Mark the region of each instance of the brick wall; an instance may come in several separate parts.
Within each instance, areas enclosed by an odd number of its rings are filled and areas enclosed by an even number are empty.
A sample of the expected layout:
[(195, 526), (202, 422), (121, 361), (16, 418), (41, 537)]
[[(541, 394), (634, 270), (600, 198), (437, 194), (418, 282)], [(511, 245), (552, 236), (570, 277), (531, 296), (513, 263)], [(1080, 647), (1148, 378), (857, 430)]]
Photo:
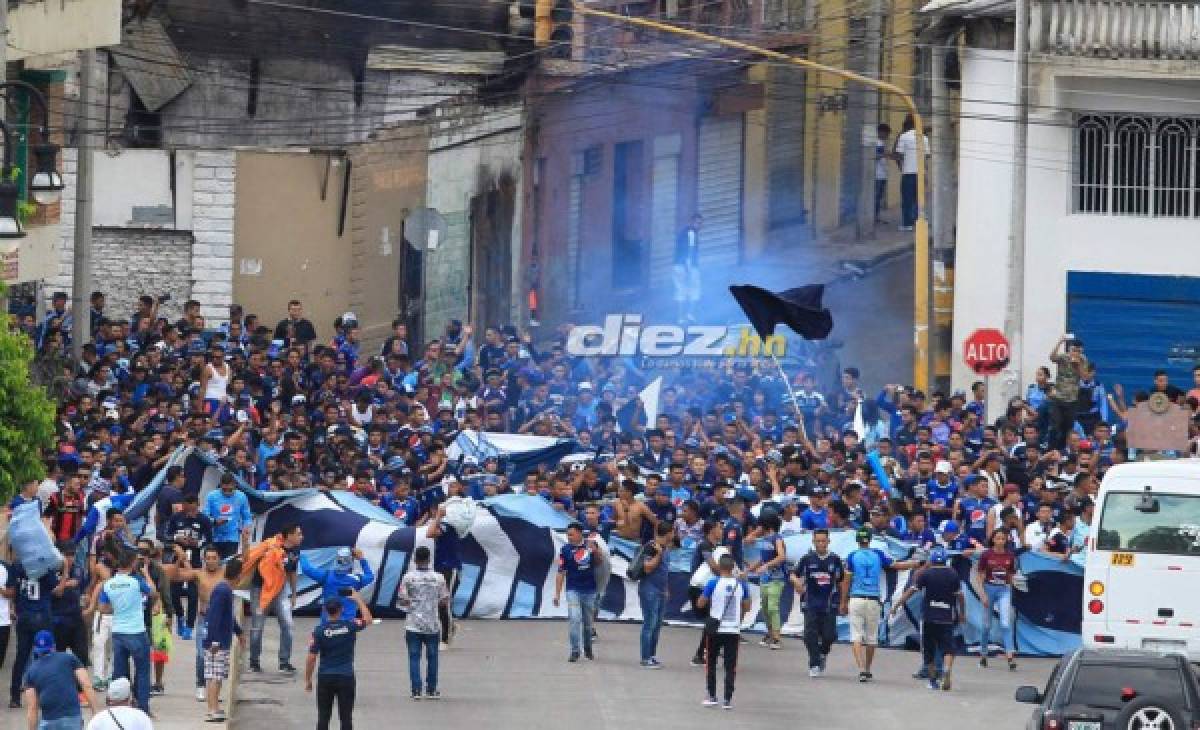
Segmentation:
[(201, 313), (210, 325), (226, 321), (233, 294), (234, 224), (236, 181), (236, 154), (230, 150), (198, 151), (196, 155), (193, 190), (193, 227), (194, 241), (190, 269), (192, 283), (192, 297), (202, 303)]
[(182, 304), (191, 294), (192, 285), (190, 272), (193, 253), (193, 240), (191, 232), (179, 231), (113, 228), (96, 228), (93, 232), (93, 274), (96, 287), (106, 292), (106, 311), (112, 318), (128, 318), (135, 310), (137, 298), (143, 294), (157, 296), (169, 293), (172, 299), (160, 308), (160, 314), (173, 320), (182, 315)]

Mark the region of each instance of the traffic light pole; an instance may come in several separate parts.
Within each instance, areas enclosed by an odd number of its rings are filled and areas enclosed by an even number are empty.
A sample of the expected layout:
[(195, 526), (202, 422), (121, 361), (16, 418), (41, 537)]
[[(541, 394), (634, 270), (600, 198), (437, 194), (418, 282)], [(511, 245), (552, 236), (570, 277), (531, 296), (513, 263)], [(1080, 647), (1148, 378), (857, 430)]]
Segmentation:
[[(573, 8), (576, 13), (647, 28), (741, 50), (772, 59), (870, 86), (898, 97), (902, 100), (912, 117), (916, 136), (918, 216), (914, 226), (914, 339), (913, 386), (923, 391), (928, 390), (930, 379), (929, 319), (930, 269), (930, 251), (928, 235), (928, 224), (925, 212), (926, 167), (925, 132), (924, 123), (912, 97), (896, 85), (849, 71), (735, 40), (720, 37), (644, 18), (626, 16), (589, 7), (580, 2), (575, 2)], [(538, 45), (544, 45), (549, 42), (550, 17), (547, 11), (535, 20)]]

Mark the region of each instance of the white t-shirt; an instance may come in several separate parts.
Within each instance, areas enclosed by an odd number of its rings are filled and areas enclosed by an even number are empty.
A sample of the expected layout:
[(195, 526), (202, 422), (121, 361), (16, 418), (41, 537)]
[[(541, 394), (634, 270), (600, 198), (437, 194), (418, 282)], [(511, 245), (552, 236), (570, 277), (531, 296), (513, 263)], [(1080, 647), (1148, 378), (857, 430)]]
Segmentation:
[(782, 525), (780, 531), (780, 535), (798, 534), (803, 531), (803, 522), (799, 515), (797, 515), (790, 519), (782, 521)]
[(875, 179), (886, 181), (888, 178), (888, 165), (889, 159), (886, 153), (886, 148), (884, 140), (879, 140), (876, 144), (875, 173)]
[(1025, 542), (1032, 551), (1040, 551), (1053, 531), (1053, 525), (1047, 530), (1038, 520), (1026, 526), (1025, 535)]
[(709, 617), (719, 622), (717, 633), (726, 634), (739, 634), (741, 626), (741, 603), (749, 594), (749, 588), (744, 580), (734, 577), (715, 577), (710, 579), (703, 590), (703, 594), (709, 601)]
[[(915, 130), (909, 130), (898, 137), (896, 144), (896, 152), (902, 155), (901, 174), (917, 174), (916, 139)], [(927, 157), (930, 153), (928, 138), (924, 136), (923, 143), (923, 151)]]
[(38, 496), (44, 505), (48, 502), (50, 496), (59, 493), (60, 488), (56, 480), (48, 478), (40, 483), (38, 490)]
[(153, 723), (143, 711), (134, 707), (120, 706), (107, 709), (93, 717), (87, 726), (86, 730), (135, 730), (154, 730)]

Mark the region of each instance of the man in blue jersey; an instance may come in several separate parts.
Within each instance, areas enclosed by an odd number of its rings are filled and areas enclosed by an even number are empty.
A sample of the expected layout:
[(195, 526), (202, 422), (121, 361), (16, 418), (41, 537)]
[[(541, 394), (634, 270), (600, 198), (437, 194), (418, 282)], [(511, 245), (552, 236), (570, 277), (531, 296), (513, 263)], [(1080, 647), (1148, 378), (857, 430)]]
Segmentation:
[(852, 648), (859, 671), (858, 682), (868, 682), (873, 678), (871, 667), (878, 640), (878, 632), (882, 609), (881, 599), (885, 570), (903, 570), (918, 567), (919, 561), (895, 561), (885, 551), (870, 547), (872, 536), (870, 527), (856, 530), (856, 541), (859, 547), (847, 556), (840, 594), (840, 613), (849, 617)]
[(934, 470), (934, 475), (926, 484), (926, 497), (925, 502), (928, 507), (930, 524), (936, 529), (943, 521), (953, 517), (953, 510), (958, 494), (959, 485), (957, 481), (952, 475), (953, 468), (949, 462), (944, 460), (938, 462)]
[(800, 515), (802, 529), (815, 530), (829, 527), (829, 514), (825, 504), (828, 491), (825, 487), (817, 486), (812, 489), (809, 495), (809, 507)]
[(560, 549), (553, 604), (558, 607), (565, 585), (568, 607), (570, 653), (568, 661), (573, 663), (579, 660), (581, 646), (586, 659), (593, 660), (592, 633), (597, 594), (596, 567), (603, 559), (597, 541), (591, 538), (585, 542), (582, 528), (579, 523), (571, 523), (566, 530), (567, 543)]
[(982, 477), (978, 475), (970, 475), (963, 481), (968, 494), (958, 500), (955, 510), (955, 518), (960, 521), (965, 535), (979, 544), (985, 544), (987, 540), (987, 515), (996, 502), (987, 496), (988, 482)]
[(796, 592), (796, 600), (804, 600), (804, 639), (809, 657), (809, 676), (815, 678), (823, 675), (828, 655), (837, 638), (836, 621), (838, 602), (838, 587), (844, 576), (844, 567), (841, 557), (829, 550), (830, 538), (828, 530), (821, 527), (813, 532), (813, 549), (797, 562), (790, 581)]
[(232, 476), (228, 474), (222, 474), (220, 484), (220, 489), (210, 492), (205, 499), (204, 512), (213, 523), (213, 543), (224, 560), (239, 552), (249, 539), (253, 518), (246, 496), (237, 487)]

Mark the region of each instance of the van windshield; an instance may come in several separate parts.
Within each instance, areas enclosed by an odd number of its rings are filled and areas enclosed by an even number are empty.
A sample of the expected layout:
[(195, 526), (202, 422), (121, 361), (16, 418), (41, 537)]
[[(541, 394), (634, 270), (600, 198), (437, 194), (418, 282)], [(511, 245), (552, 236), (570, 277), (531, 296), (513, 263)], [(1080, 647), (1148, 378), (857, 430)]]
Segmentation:
[(1109, 492), (1103, 505), (1096, 537), (1096, 548), (1106, 550), (1163, 554), (1200, 556), (1200, 495), (1175, 495), (1155, 494), (1159, 508), (1153, 512), (1137, 510), (1143, 498), (1142, 493)]

